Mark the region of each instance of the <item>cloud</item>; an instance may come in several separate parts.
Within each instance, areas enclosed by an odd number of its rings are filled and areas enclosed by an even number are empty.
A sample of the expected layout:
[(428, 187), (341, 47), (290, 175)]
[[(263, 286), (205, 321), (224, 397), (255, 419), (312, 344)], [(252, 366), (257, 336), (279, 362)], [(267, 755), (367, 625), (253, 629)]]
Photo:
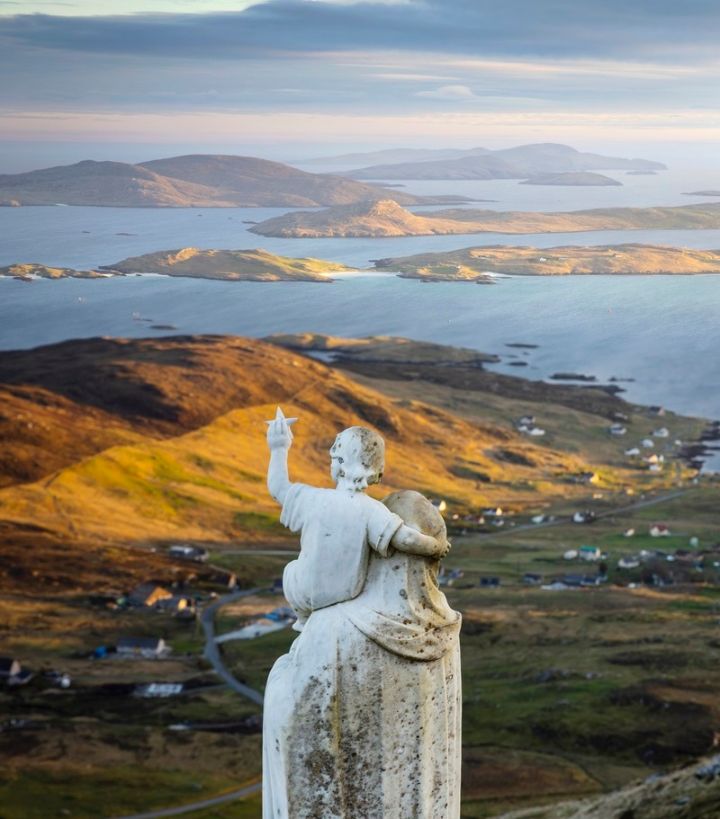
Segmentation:
[(434, 89), (415, 92), (415, 96), (433, 99), (444, 100), (468, 100), (475, 99), (475, 95), (467, 85), (447, 85)]
[(351, 3), (309, 2), (305, 0), (269, 0), (236, 13), (150, 14), (115, 17), (55, 17), (44, 15), (20, 15), (0, 20), (0, 37), (7, 42), (48, 49), (166, 56), (239, 58), (260, 51), (271, 53), (335, 50), (379, 50), (428, 51), (451, 54), (517, 57), (597, 56), (672, 61), (679, 53), (691, 60), (716, 49), (716, 34), (720, 20), (720, 5), (714, 0), (694, 0), (682, 5), (673, 0), (605, 0), (601, 6), (594, 0), (505, 0), (502, 4), (481, 0), (416, 0), (404, 3), (355, 2)]
[[(134, 14), (92, 16), (0, 15), (0, 76), (12, 79), (0, 84), (0, 109), (74, 114), (250, 116), (302, 116), (363, 115), (381, 120), (387, 116), (437, 117), (438, 111), (489, 115), (510, 111), (528, 119), (543, 111), (572, 111), (584, 115), (625, 115), (638, 118), (649, 111), (665, 119), (686, 110), (709, 111), (720, 106), (716, 33), (720, 27), (720, 3), (715, 0), (691, 0), (683, 6), (673, 0), (504, 0), (501, 4), (484, 0), (266, 0), (232, 12), (204, 13), (202, 0), (147, 0), (157, 5), (183, 5), (194, 13)], [(119, 8), (119, 0), (93, 4), (94, 8)]]

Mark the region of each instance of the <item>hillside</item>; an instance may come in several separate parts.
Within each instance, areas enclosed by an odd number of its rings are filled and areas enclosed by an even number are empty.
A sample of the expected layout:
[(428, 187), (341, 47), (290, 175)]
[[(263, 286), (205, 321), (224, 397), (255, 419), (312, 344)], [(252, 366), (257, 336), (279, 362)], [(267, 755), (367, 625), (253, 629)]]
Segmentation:
[(698, 764), (685, 767), (663, 776), (655, 775), (644, 781), (634, 783), (613, 793), (580, 801), (556, 803), (551, 806), (533, 808), (503, 813), (498, 819), (712, 819), (720, 815), (720, 770), (714, 775), (705, 771), (720, 769), (720, 757), (708, 757)]
[(99, 268), (112, 273), (150, 273), (172, 276), (240, 281), (295, 281), (330, 282), (332, 272), (346, 272), (353, 269), (338, 263), (309, 258), (297, 259), (279, 256), (260, 249), (242, 250), (204, 250), (190, 247), (177, 250), (160, 251), (126, 259)]
[(635, 208), (609, 208), (551, 213), (456, 209), (434, 211), (416, 215), (389, 200), (379, 202), (310, 212), (300, 211), (269, 219), (251, 228), (251, 232), (266, 236), (308, 238), (408, 236), (442, 234), (466, 234), (490, 232), (512, 234), (647, 229), (720, 229), (720, 204), (708, 204), (670, 207)]
[(72, 165), (54, 167), (25, 173), (0, 175), (0, 204), (41, 205), (72, 205), (135, 207), (299, 207), (332, 206), (389, 198), (404, 204), (458, 202), (464, 197), (421, 197), (364, 184), (342, 177), (308, 173), (280, 163), (251, 157), (204, 155), (191, 155), (150, 161), (134, 165), (120, 162), (86, 160)]
[[(43, 444), (51, 439), (54, 461), (65, 460), (66, 465), (38, 482), (6, 487), (0, 494), (0, 520), (20, 526), (32, 525), (85, 539), (140, 543), (177, 537), (219, 542), (259, 532), (275, 533), (275, 510), (263, 483), (266, 463), (265, 422), (278, 402), (299, 419), (297, 452), (293, 455), (294, 474), (314, 483), (326, 484), (328, 446), (339, 428), (356, 423), (372, 425), (388, 438), (388, 466), (381, 494), (402, 486), (415, 486), (428, 494), (448, 496), (463, 504), (479, 504), (499, 494), (520, 503), (535, 494), (527, 482), (542, 479), (546, 493), (567, 495), (566, 475), (586, 469), (582, 459), (531, 443), (513, 430), (476, 420), (472, 422), (416, 402), (397, 402), (335, 370), (272, 345), (235, 338), (197, 337), (146, 341), (94, 340), (2, 355), (4, 391), (20, 396), (21, 406), (4, 423), (2, 450), (15, 474), (22, 471), (48, 474), (36, 461)], [(491, 482), (478, 491), (474, 472), (484, 473)], [(445, 443), (449, 437), (457, 442), (450, 451)]]
[(683, 275), (720, 273), (720, 251), (699, 251), (693, 249), (637, 244), (602, 246), (565, 246), (546, 248), (498, 245), (467, 248), (455, 251), (419, 254), (410, 256), (375, 260), (375, 269), (398, 272), (402, 277), (434, 281), (478, 281), (484, 283), (493, 280), (489, 274), (544, 276), (585, 275), (653, 275), (662, 274)]
[(524, 185), (551, 186), (587, 186), (591, 187), (608, 186), (622, 186), (621, 182), (601, 174), (590, 172), (580, 171), (572, 172), (541, 174), (535, 175), (520, 183)]
[(665, 166), (660, 163), (639, 159), (626, 159), (581, 152), (569, 146), (550, 143), (544, 143), (493, 151), (470, 152), (457, 158), (379, 164), (348, 171), (347, 175), (357, 179), (380, 179), (384, 180), (415, 179), (425, 180), (438, 179), (521, 179), (540, 174), (555, 174), (569, 172), (619, 169), (624, 170), (662, 170)]

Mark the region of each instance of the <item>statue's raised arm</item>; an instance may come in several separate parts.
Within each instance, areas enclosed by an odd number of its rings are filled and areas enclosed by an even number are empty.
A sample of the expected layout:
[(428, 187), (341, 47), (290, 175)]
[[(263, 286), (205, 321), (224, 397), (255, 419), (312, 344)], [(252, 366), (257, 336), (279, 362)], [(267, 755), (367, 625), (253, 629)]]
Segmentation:
[(283, 504), (287, 492), (290, 487), (288, 468), (288, 453), (292, 444), (293, 436), (291, 426), (296, 422), (296, 418), (286, 418), (278, 405), (275, 418), (266, 422), (268, 426), (267, 431), (267, 442), (271, 453), (267, 476), (267, 483), (270, 494), (278, 503)]

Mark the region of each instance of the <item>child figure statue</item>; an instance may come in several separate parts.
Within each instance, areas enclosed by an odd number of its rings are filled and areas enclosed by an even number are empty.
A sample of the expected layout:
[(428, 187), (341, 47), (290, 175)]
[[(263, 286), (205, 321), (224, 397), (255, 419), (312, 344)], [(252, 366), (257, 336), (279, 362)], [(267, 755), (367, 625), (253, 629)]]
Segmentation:
[(263, 724), (263, 818), (273, 819), (459, 819), (461, 751), (460, 615), (450, 608), (436, 582), (439, 561), (449, 550), (445, 526), (437, 510), (417, 492), (397, 492), (381, 504), (363, 491), (380, 480), (384, 467), (384, 442), (376, 432), (358, 426), (341, 431), (330, 450), (331, 472), (336, 488), (318, 488), (289, 481), (287, 463), (293, 419), (286, 419), (279, 409), (266, 434), (271, 453), (268, 475), (269, 492), (282, 506), (281, 522), (302, 536), (300, 556), (286, 566), (283, 577), (284, 595), (298, 614), (298, 635), (287, 654), (277, 659), (266, 682)]
[(294, 628), (300, 631), (312, 611), (355, 598), (362, 590), (367, 576), (370, 548), (385, 557), (391, 548), (424, 557), (443, 558), (450, 549), (446, 539), (439, 540), (406, 525), (401, 518), (382, 503), (366, 495), (364, 491), (369, 485), (380, 482), (384, 469), (384, 441), (380, 435), (364, 427), (351, 427), (338, 434), (330, 450), (331, 474), (337, 488), (318, 488), (300, 483), (291, 483), (288, 474), (288, 452), (293, 440), (291, 426), (295, 419), (287, 419), (278, 406), (276, 418), (268, 422), (267, 439), (271, 454), (267, 480), (270, 493), (282, 506), (281, 522), (292, 531), (301, 533), (300, 557), (286, 566), (283, 577), (283, 591), (299, 618)]

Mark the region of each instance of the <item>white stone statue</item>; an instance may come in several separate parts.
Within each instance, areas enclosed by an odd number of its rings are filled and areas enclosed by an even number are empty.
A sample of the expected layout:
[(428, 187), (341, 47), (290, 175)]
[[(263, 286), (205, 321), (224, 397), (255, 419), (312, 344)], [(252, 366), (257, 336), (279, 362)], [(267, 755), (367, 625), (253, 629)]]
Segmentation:
[(459, 641), (460, 615), (452, 610), (437, 585), (438, 562), (449, 550), (444, 521), (433, 505), (417, 492), (397, 492), (381, 503), (364, 494), (365, 487), (380, 480), (384, 466), (384, 441), (374, 431), (354, 426), (338, 435), (330, 451), (335, 490), (289, 482), (286, 458), (292, 441), (291, 422), (279, 410), (275, 420), (269, 422), (268, 441), (271, 453), (267, 487), (282, 507), (281, 522), (302, 536), (300, 556), (286, 567), (283, 578), (284, 594), (297, 613), (299, 635), (288, 654), (277, 660), (269, 676), (265, 694), (263, 750), (263, 819), (456, 819), (460, 816), (461, 692)]

